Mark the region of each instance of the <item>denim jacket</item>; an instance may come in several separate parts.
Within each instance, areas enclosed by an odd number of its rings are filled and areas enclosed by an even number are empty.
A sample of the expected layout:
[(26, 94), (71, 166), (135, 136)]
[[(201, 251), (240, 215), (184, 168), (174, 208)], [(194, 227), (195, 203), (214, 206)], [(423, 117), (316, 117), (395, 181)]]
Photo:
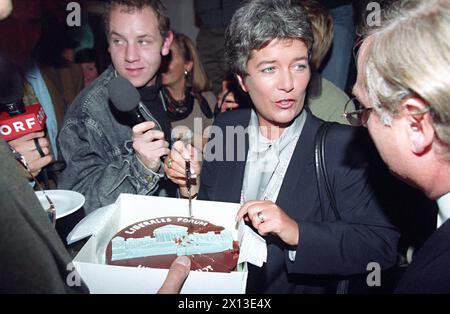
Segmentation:
[(58, 136), (59, 151), (67, 166), (58, 178), (58, 188), (77, 191), (83, 194), (87, 200), (84, 206), (85, 212), (89, 213), (98, 208), (115, 202), (120, 193), (147, 195), (158, 194), (159, 180), (164, 177), (163, 167), (156, 173), (145, 167), (137, 158), (132, 148), (132, 131), (130, 127), (118, 122), (110, 108), (107, 85), (114, 76), (114, 69), (111, 65), (107, 70), (77, 97), (66, 113), (63, 125)]

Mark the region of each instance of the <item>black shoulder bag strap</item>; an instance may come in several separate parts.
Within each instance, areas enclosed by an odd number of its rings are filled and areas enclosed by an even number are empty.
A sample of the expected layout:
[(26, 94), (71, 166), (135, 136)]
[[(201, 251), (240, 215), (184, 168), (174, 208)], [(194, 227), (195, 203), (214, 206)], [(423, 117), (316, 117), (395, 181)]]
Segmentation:
[[(321, 209), (322, 219), (325, 219), (326, 215), (325, 208), (326, 210), (326, 205), (329, 202), (333, 211), (336, 220), (341, 220), (337, 207), (337, 205), (333, 189), (332, 189), (326, 166), (325, 151), (325, 142), (327, 133), (332, 126), (337, 123), (331, 122), (324, 122), (319, 128), (315, 138), (315, 169)], [(338, 294), (346, 294), (348, 290), (349, 280), (339, 280), (337, 285), (336, 292)]]

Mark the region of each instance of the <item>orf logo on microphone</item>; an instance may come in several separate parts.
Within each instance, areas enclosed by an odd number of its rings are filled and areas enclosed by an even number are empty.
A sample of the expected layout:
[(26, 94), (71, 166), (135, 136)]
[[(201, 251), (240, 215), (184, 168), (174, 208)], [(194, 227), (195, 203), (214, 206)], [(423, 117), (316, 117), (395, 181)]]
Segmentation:
[(0, 131), (1, 137), (8, 141), (12, 140), (30, 133), (40, 131), (45, 127), (46, 116), (44, 111), (40, 104), (35, 104), (26, 107), (26, 112), (22, 114), (17, 116), (11, 117), (6, 113), (2, 113), (0, 116)]

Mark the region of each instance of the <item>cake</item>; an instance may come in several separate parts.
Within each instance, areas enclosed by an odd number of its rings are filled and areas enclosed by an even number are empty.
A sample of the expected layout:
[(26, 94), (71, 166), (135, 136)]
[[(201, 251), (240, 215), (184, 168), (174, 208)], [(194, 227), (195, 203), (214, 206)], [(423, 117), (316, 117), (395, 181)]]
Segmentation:
[(221, 227), (200, 219), (184, 217), (160, 217), (137, 222), (119, 231), (108, 244), (106, 252), (106, 264), (122, 266), (159, 268), (168, 269), (177, 256), (186, 255), (191, 259), (191, 270), (201, 271), (228, 272), (235, 270), (239, 253), (238, 241), (233, 241), (231, 232)]

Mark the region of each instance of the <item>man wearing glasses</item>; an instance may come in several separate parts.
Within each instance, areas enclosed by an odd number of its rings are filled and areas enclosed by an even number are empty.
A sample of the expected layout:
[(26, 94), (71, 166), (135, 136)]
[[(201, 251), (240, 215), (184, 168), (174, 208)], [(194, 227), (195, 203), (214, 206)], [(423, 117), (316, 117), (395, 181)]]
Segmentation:
[(411, 263), (397, 286), (396, 293), (450, 293), (450, 219), (450, 162), (450, 45), (450, 2), (441, 0), (423, 1), (400, 1), (386, 12), (380, 27), (369, 30), (360, 50), (358, 61), (358, 76), (353, 92), (363, 106), (357, 112), (346, 112), (345, 114), (353, 124), (366, 126), (383, 159), (396, 174), (406, 182), (423, 190), (430, 199), (436, 200), (439, 208), (437, 223), (437, 229), (414, 255)]

